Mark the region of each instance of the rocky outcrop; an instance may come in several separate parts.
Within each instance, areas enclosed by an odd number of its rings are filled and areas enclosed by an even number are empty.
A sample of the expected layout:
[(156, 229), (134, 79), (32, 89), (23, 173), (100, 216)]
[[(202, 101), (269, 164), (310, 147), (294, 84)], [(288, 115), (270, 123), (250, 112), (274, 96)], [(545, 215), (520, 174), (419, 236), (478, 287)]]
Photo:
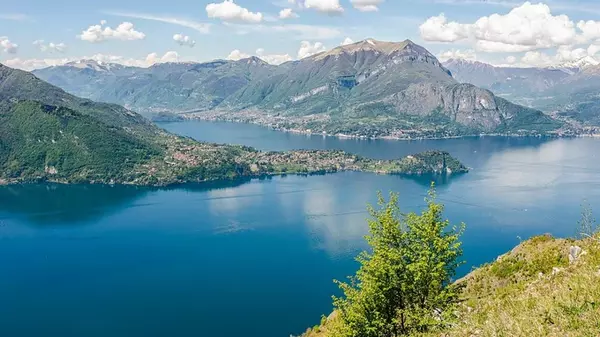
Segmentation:
[(440, 85), (433, 83), (422, 83), (413, 85), (406, 90), (394, 95), (386, 101), (393, 104), (396, 110), (399, 112), (422, 116), (426, 116), (437, 112), (446, 115), (454, 121), (466, 126), (483, 130), (488, 132), (496, 129), (502, 122), (502, 113), (497, 106), (495, 97), (490, 91), (478, 88), (470, 84)]

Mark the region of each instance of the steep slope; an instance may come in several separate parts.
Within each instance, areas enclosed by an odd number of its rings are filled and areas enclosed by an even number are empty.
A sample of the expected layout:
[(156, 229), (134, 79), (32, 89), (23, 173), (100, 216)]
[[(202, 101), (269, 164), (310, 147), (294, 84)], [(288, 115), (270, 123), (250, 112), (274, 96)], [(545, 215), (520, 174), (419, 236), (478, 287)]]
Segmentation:
[[(458, 337), (489, 336), (510, 336), (519, 337), (542, 336), (597, 336), (600, 323), (600, 307), (597, 302), (600, 297), (600, 240), (599, 236), (582, 240), (558, 239), (546, 235), (533, 238), (522, 243), (493, 262), (476, 269), (457, 283), (463, 286), (460, 303), (454, 312), (455, 317), (448, 317), (445, 325), (438, 330), (427, 333), (415, 333), (410, 336), (421, 337), (432, 337), (447, 336)], [(337, 323), (338, 317), (335, 313), (322, 320), (322, 324), (306, 331), (303, 337), (324, 337), (331, 336), (331, 328)]]
[(0, 64), (0, 100), (34, 100), (49, 105), (64, 107), (92, 116), (101, 122), (114, 127), (130, 127), (132, 132), (136, 132), (151, 133), (156, 132), (157, 128), (141, 116), (118, 105), (101, 103), (96, 102), (74, 96), (55, 86), (40, 80), (32, 74), (27, 72), (10, 68)]
[[(230, 97), (217, 108), (226, 112), (210, 114), (197, 114), (201, 118), (221, 118), (246, 121), (253, 121), (285, 128), (366, 136), (389, 136), (405, 138), (454, 136), (458, 135), (501, 132), (533, 134), (544, 133), (558, 129), (563, 125), (538, 111), (518, 106), (496, 97), (489, 91), (470, 85), (459, 85), (449, 71), (428, 51), (409, 40), (399, 43), (385, 42), (370, 39), (353, 44), (339, 47), (280, 67), (273, 75), (250, 84)], [(533, 124), (520, 124), (525, 119)]]
[(153, 157), (161, 155), (164, 151), (161, 147), (149, 141), (137, 137), (121, 128), (111, 127), (88, 115), (63, 107), (52, 106), (29, 100), (0, 102), (0, 179), (21, 178), (25, 181), (50, 178), (57, 181), (86, 182), (107, 182), (128, 180), (123, 174), (133, 174), (136, 166), (146, 163)]
[(354, 44), (343, 46), (282, 66), (272, 75), (265, 79), (253, 83), (226, 101), (225, 105), (232, 107), (240, 107), (256, 105), (262, 108), (282, 110), (287, 114), (302, 114), (317, 113), (340, 108), (341, 106), (371, 101), (405, 90), (412, 84), (423, 82), (453, 83), (448, 71), (442, 67), (435, 57), (423, 48), (408, 40), (400, 43), (383, 42), (369, 39)]
[(261, 152), (248, 147), (200, 143), (188, 138), (178, 137), (158, 128), (136, 113), (115, 105), (95, 102), (75, 97), (37, 78), (31, 74), (0, 65), (0, 184), (40, 181), (67, 183), (113, 183), (147, 185), (164, 185), (291, 173), (303, 174), (333, 172), (344, 170), (370, 171), (399, 174), (451, 174), (467, 172), (467, 168), (447, 153), (434, 151), (407, 157), (397, 160), (373, 160), (338, 151)]
[(450, 60), (444, 63), (444, 66), (451, 70), (455, 78), (461, 82), (469, 83), (489, 89), (495, 93), (516, 102), (553, 114), (574, 124), (585, 127), (600, 126), (600, 100), (597, 95), (600, 90), (600, 67), (595, 59), (585, 58), (578, 61), (547, 68), (527, 68), (495, 67), (491, 65), (479, 62), (460, 60)]

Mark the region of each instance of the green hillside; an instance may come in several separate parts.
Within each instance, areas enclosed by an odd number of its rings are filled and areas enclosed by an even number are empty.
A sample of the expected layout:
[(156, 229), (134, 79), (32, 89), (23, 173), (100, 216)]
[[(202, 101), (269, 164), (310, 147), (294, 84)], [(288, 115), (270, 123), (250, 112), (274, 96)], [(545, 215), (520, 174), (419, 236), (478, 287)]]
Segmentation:
[(80, 94), (99, 101), (117, 103), (152, 116), (163, 113), (179, 113), (191, 118), (226, 120), (257, 123), (277, 128), (319, 133), (338, 134), (367, 137), (432, 138), (498, 133), (520, 135), (563, 134), (572, 132), (562, 121), (555, 120), (540, 111), (517, 105), (496, 96), (491, 91), (469, 84), (459, 83), (431, 52), (411, 41), (389, 42), (368, 39), (342, 46), (308, 57), (276, 66), (270, 65), (255, 57), (234, 61), (219, 60), (205, 63), (169, 63), (155, 65), (146, 69), (103, 64), (91, 61), (37, 70), (35, 74), (73, 93)]
[(339, 151), (313, 151), (261, 152), (248, 147), (205, 143), (167, 133), (136, 113), (119, 106), (81, 99), (38, 79), (29, 73), (13, 69), (0, 65), (0, 184), (40, 181), (67, 183), (111, 183), (145, 185), (165, 185), (283, 174), (306, 174), (335, 172), (349, 170), (396, 174), (455, 174), (469, 171), (465, 166), (445, 152), (433, 151), (394, 160), (374, 160), (360, 157)]

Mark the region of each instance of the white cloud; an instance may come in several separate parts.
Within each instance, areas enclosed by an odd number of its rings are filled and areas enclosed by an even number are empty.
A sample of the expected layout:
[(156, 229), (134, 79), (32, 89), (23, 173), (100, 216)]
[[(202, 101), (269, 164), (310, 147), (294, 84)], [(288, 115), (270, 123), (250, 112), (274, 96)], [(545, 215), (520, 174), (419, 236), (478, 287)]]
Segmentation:
[(288, 54), (265, 54), (265, 50), (261, 48), (260, 48), (256, 50), (256, 52), (257, 56), (266, 62), (270, 64), (278, 65), (289, 61), (291, 61), (294, 59)]
[(12, 42), (5, 36), (0, 36), (0, 47), (5, 53), (14, 54), (16, 53), (18, 49), (18, 45)]
[(530, 51), (525, 54), (521, 59), (522, 63), (529, 66), (544, 67), (554, 64), (554, 62), (551, 57), (546, 54), (536, 51)]
[(224, 21), (233, 21), (251, 23), (260, 23), (263, 19), (262, 13), (258, 12), (254, 13), (234, 3), (233, 0), (225, 0), (221, 3), (211, 3), (206, 6), (206, 10), (208, 17), (213, 18), (218, 18)]
[(500, 42), (481, 40), (475, 42), (475, 49), (482, 52), (491, 53), (512, 53), (530, 51), (538, 48), (534, 46), (520, 45), (512, 44), (508, 44)]
[[(258, 48), (255, 53), (259, 58), (270, 64), (278, 65), (293, 60), (293, 58), (288, 54), (266, 54), (264, 48)], [(252, 57), (253, 55), (248, 54), (236, 49), (231, 52), (227, 57), (228, 60), (232, 60), (236, 61)]]
[(567, 46), (562, 46), (557, 49), (555, 58), (560, 62), (571, 62), (580, 60), (589, 55), (587, 49), (581, 48), (574, 48)]
[(33, 59), (24, 59), (16, 58), (4, 61), (4, 64), (11, 67), (29, 71), (53, 66), (60, 66), (72, 62), (83, 60), (91, 60), (102, 63), (112, 63), (136, 67), (148, 67), (158, 63), (173, 62), (177, 62), (179, 59), (179, 55), (174, 51), (170, 51), (161, 56), (157, 53), (148, 54), (145, 58), (141, 59), (128, 58), (116, 55), (101, 54), (97, 54), (90, 56), (76, 57)]
[(282, 9), (279, 13), (279, 18), (282, 19), (298, 18), (298, 15), (290, 8), (284, 8), (286, 9)]
[[(166, 23), (177, 25), (193, 29), (203, 34), (208, 34), (212, 25), (209, 23), (204, 23), (191, 20), (188, 19), (169, 16), (159, 16), (150, 14), (138, 13), (116, 12), (104, 12), (109, 15), (110, 15), (148, 20)], [(106, 22), (104, 20), (104, 25)]]
[[(308, 41), (302, 41), (299, 49), (297, 54), (297, 58), (300, 59), (311, 56), (318, 53), (322, 52), (326, 50), (325, 46), (320, 42), (311, 43)], [(256, 56), (268, 63), (277, 65), (294, 60), (294, 58), (288, 54), (267, 54), (263, 48), (260, 48), (255, 51), (255, 56)], [(247, 58), (254, 56), (253, 55), (243, 52), (238, 49), (231, 52), (227, 57), (228, 60), (239, 60)]]
[(379, 10), (378, 6), (385, 1), (383, 0), (350, 0), (354, 8), (358, 9), (359, 11), (368, 12), (372, 12), (377, 11)]
[(460, 50), (452, 49), (454, 50), (449, 50), (441, 53), (437, 56), (439, 60), (443, 62), (451, 59), (455, 59), (476, 60), (477, 56), (474, 50), (471, 49), (467, 50)]
[(37, 40), (32, 43), (36, 46), (41, 50), (39, 51), (52, 53), (54, 52), (63, 53), (65, 52), (67, 48), (66, 44), (62, 43), (55, 43), (51, 42), (47, 44), (46, 44), (44, 40)]
[(581, 43), (595, 36), (600, 37), (600, 29), (596, 26), (595, 22), (581, 23), (577, 26), (585, 33), (580, 35), (574, 22), (565, 15), (553, 15), (548, 5), (542, 3), (534, 4), (527, 2), (514, 8), (508, 14), (498, 14), (482, 17), (473, 23), (461, 23), (447, 20), (443, 14), (430, 18), (420, 26), (421, 35), (426, 41), (445, 42), (454, 42), (465, 39), (474, 44), (477, 50), (485, 52), (523, 52)]
[(469, 34), (467, 25), (460, 24), (456, 22), (449, 22), (443, 13), (438, 16), (432, 17), (425, 21), (419, 28), (421, 36), (425, 41), (444, 42), (453, 42), (467, 38)]
[(517, 62), (517, 58), (516, 57), (511, 55), (511, 56), (506, 57), (506, 60), (507, 64), (511, 65), (516, 63)]
[(574, 23), (565, 15), (552, 15), (550, 8), (546, 5), (541, 3), (537, 4), (533, 4), (526, 2), (521, 6), (515, 8), (505, 15), (501, 15), (495, 14), (488, 17), (480, 18), (473, 26), (475, 37), (480, 40), (484, 40), (514, 45), (533, 46), (541, 48), (546, 48), (554, 46), (570, 44), (574, 42), (577, 36)]
[(324, 45), (320, 42), (316, 42), (312, 44), (308, 41), (303, 41), (302, 40), (300, 50), (299, 48), (297, 56), (299, 60), (300, 59), (308, 57), (316, 54), (322, 52), (326, 51), (326, 49)]
[(196, 43), (197, 42), (188, 36), (181, 34), (176, 34), (173, 36), (173, 40), (177, 43), (182, 46), (185, 46), (194, 47)]
[(578, 48), (570, 46), (560, 46), (553, 55), (537, 51), (531, 51), (526, 53), (521, 59), (521, 65), (526, 66), (540, 67), (568, 65), (569, 66), (583, 66), (592, 64), (595, 65), (599, 64), (600, 58), (596, 58), (596, 53), (600, 50), (600, 46), (595, 45), (591, 45), (587, 48)]
[(24, 70), (29, 71), (36, 69), (46, 68), (52, 66), (64, 65), (72, 60), (67, 58), (43, 59), (25, 59), (15, 58), (8, 60), (4, 61), (4, 65), (5, 64), (10, 67)]
[(233, 50), (227, 57), (228, 60), (232, 60), (235, 61), (251, 57), (251, 55), (244, 53), (237, 49), (235, 50)]
[(355, 43), (354, 42), (354, 41), (348, 37), (346, 37), (342, 42), (340, 45), (343, 46), (347, 45)]
[(600, 22), (590, 20), (588, 21), (580, 21), (577, 25), (577, 26), (582, 32), (582, 38), (588, 41), (600, 39)]
[(169, 51), (164, 54), (164, 55), (160, 57), (157, 53), (152, 53), (147, 56), (145, 61), (148, 66), (159, 63), (176, 62), (178, 61), (179, 57), (178, 53), (174, 51)]
[(587, 53), (588, 55), (594, 57), (599, 51), (600, 53), (600, 45), (596, 44), (591, 44), (587, 49)]
[(314, 9), (320, 12), (326, 13), (330, 15), (338, 15), (343, 13), (344, 11), (343, 7), (340, 4), (339, 0), (304, 0), (303, 7), (309, 9)]
[(103, 20), (99, 25), (90, 26), (87, 30), (83, 31), (78, 37), (82, 40), (94, 43), (109, 40), (120, 40), (125, 41), (140, 40), (145, 38), (145, 34), (134, 29), (134, 25), (129, 22), (124, 22), (122, 23), (114, 29), (110, 27), (105, 27), (106, 21)]

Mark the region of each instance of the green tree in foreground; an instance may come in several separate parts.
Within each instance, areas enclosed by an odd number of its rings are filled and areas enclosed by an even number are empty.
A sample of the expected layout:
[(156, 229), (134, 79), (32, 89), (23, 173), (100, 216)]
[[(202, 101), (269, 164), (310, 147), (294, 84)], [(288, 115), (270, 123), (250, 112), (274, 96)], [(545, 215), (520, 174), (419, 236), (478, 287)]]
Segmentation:
[(398, 194), (391, 194), (388, 202), (379, 194), (379, 209), (368, 207), (372, 218), (369, 222), (370, 234), (365, 237), (371, 248), (369, 252), (363, 252), (356, 258), (361, 266), (355, 276), (349, 277), (349, 283), (336, 281), (345, 295), (341, 298), (334, 297), (334, 305), (340, 316), (340, 323), (332, 331), (334, 337), (388, 337), (403, 336), (415, 332), (427, 331), (440, 323), (447, 312), (457, 300), (458, 289), (451, 284), (462, 253), (460, 237), (464, 229), (464, 223), (459, 227), (450, 227), (449, 222), (442, 219), (443, 205), (437, 203), (433, 185), (426, 200), (427, 208), (420, 214), (413, 213), (401, 214), (398, 207)]

